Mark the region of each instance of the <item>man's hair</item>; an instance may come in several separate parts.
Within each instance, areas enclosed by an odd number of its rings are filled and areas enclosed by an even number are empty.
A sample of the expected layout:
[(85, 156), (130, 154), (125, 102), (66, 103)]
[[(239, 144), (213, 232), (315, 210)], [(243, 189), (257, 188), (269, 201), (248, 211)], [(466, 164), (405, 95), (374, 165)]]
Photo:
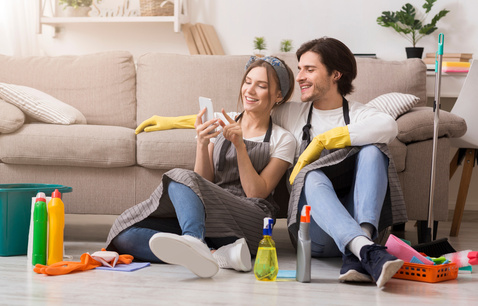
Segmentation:
[(337, 39), (327, 37), (323, 37), (318, 39), (312, 40), (303, 44), (296, 52), (297, 58), (300, 62), (300, 57), (305, 53), (309, 51), (313, 52), (319, 55), (322, 63), (326, 68), (329, 75), (335, 70), (340, 72), (342, 76), (338, 81), (338, 90), (341, 95), (344, 96), (353, 92), (354, 88), (352, 82), (355, 78), (357, 74), (357, 67), (355, 58), (353, 54), (347, 46)]

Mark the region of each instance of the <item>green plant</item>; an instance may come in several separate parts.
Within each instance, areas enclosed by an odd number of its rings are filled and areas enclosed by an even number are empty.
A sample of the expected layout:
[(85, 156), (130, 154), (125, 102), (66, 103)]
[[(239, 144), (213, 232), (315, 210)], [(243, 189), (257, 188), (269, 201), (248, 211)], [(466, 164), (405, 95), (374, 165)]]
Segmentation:
[(255, 51), (256, 50), (260, 50), (258, 51), (266, 50), (267, 46), (264, 37), (255, 37), (253, 42)]
[(400, 11), (393, 12), (389, 11), (383, 11), (381, 16), (377, 18), (377, 23), (384, 27), (390, 27), (403, 36), (412, 43), (413, 47), (416, 47), (416, 43), (423, 37), (432, 33), (437, 29), (436, 25), (439, 20), (447, 15), (449, 10), (444, 9), (442, 10), (432, 18), (431, 22), (427, 24), (424, 23), (436, 0), (426, 0), (422, 7), (425, 11), (425, 15), (417, 16), (416, 9), (409, 3), (405, 4)]
[(293, 47), (292, 44), (292, 40), (288, 39), (285, 39), (281, 41), (280, 47), (280, 51), (283, 52), (289, 52), (291, 51)]
[(66, 7), (70, 6), (74, 8), (83, 7), (88, 7), (92, 5), (92, 0), (59, 0), (59, 5)]

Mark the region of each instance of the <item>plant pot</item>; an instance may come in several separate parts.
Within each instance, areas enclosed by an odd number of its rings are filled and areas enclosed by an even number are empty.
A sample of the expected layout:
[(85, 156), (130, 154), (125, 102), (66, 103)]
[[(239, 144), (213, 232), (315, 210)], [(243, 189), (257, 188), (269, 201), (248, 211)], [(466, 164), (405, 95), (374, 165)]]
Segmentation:
[(423, 54), (424, 48), (422, 47), (408, 47), (404, 48), (406, 49), (407, 58), (419, 58), (421, 59)]
[(75, 8), (70, 6), (66, 7), (65, 7), (62, 13), (63, 16), (66, 17), (88, 17), (88, 14), (91, 9), (91, 7), (79, 7)]

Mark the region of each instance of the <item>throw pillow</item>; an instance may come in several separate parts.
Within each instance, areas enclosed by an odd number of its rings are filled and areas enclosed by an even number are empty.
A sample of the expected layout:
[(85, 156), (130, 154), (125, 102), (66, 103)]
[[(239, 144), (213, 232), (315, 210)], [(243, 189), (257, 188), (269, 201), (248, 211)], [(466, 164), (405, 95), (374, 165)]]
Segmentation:
[(0, 98), (4, 99), (5, 101), (14, 105), (21, 109), (25, 114), (43, 122), (57, 124), (86, 124), (86, 119), (82, 113), (75, 108), (41, 91), (30, 87), (3, 83), (0, 83)]
[(395, 119), (406, 112), (412, 108), (417, 104), (420, 99), (413, 95), (393, 92), (393, 93), (384, 94), (372, 100), (365, 105), (373, 107), (392, 116)]
[(0, 98), (0, 133), (11, 133), (17, 130), (23, 125), (25, 120), (25, 116), (23, 112), (15, 106), (11, 104), (7, 103)]

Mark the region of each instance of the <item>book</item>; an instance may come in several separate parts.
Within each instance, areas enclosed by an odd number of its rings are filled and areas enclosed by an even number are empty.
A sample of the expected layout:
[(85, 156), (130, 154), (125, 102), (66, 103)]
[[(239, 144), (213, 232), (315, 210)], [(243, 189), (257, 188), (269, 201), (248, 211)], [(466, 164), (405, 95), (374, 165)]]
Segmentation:
[[(468, 59), (472, 59), (473, 55), (473, 53), (444, 53), (442, 57), (445, 58), (455, 58)], [(436, 54), (437, 53), (426, 53), (426, 58), (435, 58)]]
[[(442, 57), (443, 62), (444, 61), (453, 62), (458, 62), (469, 63), (470, 59), (456, 58), (450, 58)], [(435, 57), (431, 58), (427, 57), (422, 60), (426, 63), (424, 64), (434, 64), (435, 62)]]

